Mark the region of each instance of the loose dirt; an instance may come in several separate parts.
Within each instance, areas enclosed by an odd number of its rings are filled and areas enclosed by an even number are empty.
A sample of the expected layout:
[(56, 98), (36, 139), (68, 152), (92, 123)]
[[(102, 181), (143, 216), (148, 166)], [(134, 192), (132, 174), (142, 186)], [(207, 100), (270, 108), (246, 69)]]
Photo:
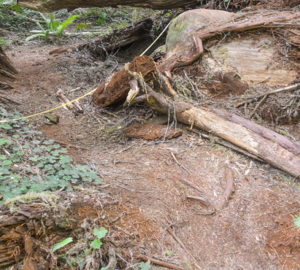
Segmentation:
[[(293, 217), (299, 212), (300, 204), (299, 184), (285, 174), (267, 165), (252, 160), (214, 143), (214, 139), (205, 142), (200, 133), (189, 132), (184, 126), (183, 136), (168, 141), (160, 140), (151, 142), (125, 138), (123, 132), (128, 125), (135, 122), (150, 122), (157, 117), (152, 111), (141, 105), (130, 108), (122, 108), (100, 109), (91, 103), (91, 96), (80, 101), (84, 110), (83, 114), (75, 117), (69, 110), (60, 109), (56, 112), (60, 117), (60, 122), (56, 125), (47, 125), (43, 116), (31, 119), (47, 136), (66, 146), (77, 162), (90, 164), (96, 167), (106, 184), (102, 191), (117, 199), (121, 208), (112, 209), (112, 219), (126, 211), (130, 214), (119, 218), (124, 230), (131, 232), (135, 226), (140, 236), (127, 240), (133, 242), (129, 246), (139, 246), (146, 255), (181, 265), (186, 269), (195, 269), (195, 260), (201, 269), (299, 269), (300, 265), (299, 229), (293, 226)], [(14, 85), (15, 89), (10, 91), (9, 95), (22, 104), (18, 108), (23, 114), (29, 114), (53, 107), (58, 104), (55, 94), (59, 88), (71, 99), (80, 95), (99, 84), (114, 71), (120, 68), (114, 57), (101, 62), (70, 53), (49, 56), (49, 52), (58, 46), (42, 45), (38, 43), (34, 45), (23, 45), (10, 52), (10, 56), (19, 72), (18, 78)], [(187, 199), (187, 195), (204, 196), (212, 205), (216, 205), (221, 201), (226, 185), (225, 168), (231, 168), (234, 175), (234, 192), (225, 208), (209, 216), (204, 206), (197, 201)], [(74, 213), (82, 219), (86, 217), (97, 217), (98, 206), (83, 205), (75, 208)], [(299, 123), (289, 128), (290, 135), (299, 139)], [(184, 182), (188, 181), (203, 191), (202, 195)], [(169, 120), (170, 125), (180, 127), (175, 121)], [(168, 231), (172, 232), (180, 241), (174, 239)], [(127, 247), (121, 245), (125, 253)]]

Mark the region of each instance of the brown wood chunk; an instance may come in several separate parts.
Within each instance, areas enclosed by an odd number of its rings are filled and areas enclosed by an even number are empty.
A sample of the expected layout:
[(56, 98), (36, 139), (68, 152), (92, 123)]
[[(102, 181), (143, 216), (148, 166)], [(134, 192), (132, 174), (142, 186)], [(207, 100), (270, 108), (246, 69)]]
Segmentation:
[[(130, 89), (129, 80), (130, 82), (131, 76), (124, 69), (114, 74), (110, 81), (107, 83), (102, 83), (93, 94), (93, 102), (97, 105), (101, 107), (105, 107), (123, 102), (124, 102)], [(129, 70), (134, 72), (141, 73), (145, 80), (145, 81), (149, 81), (154, 79), (156, 69), (155, 64), (152, 58), (148, 56), (138, 56), (140, 57), (135, 57), (133, 61), (129, 64)]]

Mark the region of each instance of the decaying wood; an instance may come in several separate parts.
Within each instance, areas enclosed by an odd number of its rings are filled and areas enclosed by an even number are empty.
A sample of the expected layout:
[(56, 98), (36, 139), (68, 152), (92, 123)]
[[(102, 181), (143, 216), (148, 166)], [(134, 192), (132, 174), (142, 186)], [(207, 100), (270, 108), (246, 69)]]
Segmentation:
[(151, 31), (153, 23), (152, 18), (147, 18), (140, 21), (133, 25), (121, 30), (117, 30), (110, 34), (106, 36), (101, 37), (87, 43), (79, 45), (77, 48), (79, 50), (86, 49), (94, 55), (101, 56), (105, 56), (109, 53), (133, 43), (151, 36)]
[[(234, 115), (219, 111), (215, 112), (207, 109), (194, 107), (190, 104), (180, 101), (171, 99), (160, 93), (154, 91), (138, 73), (127, 71), (128, 81), (133, 77), (139, 82), (140, 91), (146, 94), (146, 101), (151, 108), (164, 114), (168, 114), (171, 110), (178, 121), (191, 126), (199, 128), (222, 138), (239, 147), (253, 155), (278, 168), (296, 177), (300, 176), (300, 157), (294, 153), (298, 153), (298, 146), (283, 136), (250, 121)], [(138, 67), (136, 66), (139, 62), (138, 57), (134, 60), (136, 70)], [(145, 57), (143, 57), (143, 63), (147, 62)], [(289, 149), (294, 149), (292, 153)], [(116, 80), (115, 83), (121, 83)], [(111, 89), (116, 91), (120, 89)]]
[(169, 9), (190, 6), (188, 5), (194, 4), (198, 4), (198, 0), (145, 0), (113, 0), (109, 1), (105, 0), (71, 0), (73, 1), (65, 0), (21, 0), (17, 3), (23, 7), (38, 10), (44, 12), (49, 12), (54, 11), (65, 8), (69, 10), (72, 10), (80, 7), (84, 8), (93, 7), (116, 7), (122, 5), (127, 6), (147, 8), (160, 9)]
[(101, 107), (105, 107), (109, 106), (113, 104), (123, 103), (125, 101), (128, 94), (131, 88), (130, 82), (132, 78), (127, 69), (131, 70), (131, 71), (141, 75), (145, 80), (145, 82), (149, 81), (153, 81), (156, 74), (156, 66), (154, 62), (150, 57), (146, 56), (140, 56), (142, 57), (137, 57), (128, 65), (124, 69), (117, 72), (113, 75), (109, 82), (103, 83), (99, 85), (93, 95), (93, 99), (94, 103)]
[[(156, 70), (170, 71), (173, 67), (188, 64), (201, 54), (203, 51), (202, 41), (224, 32), (236, 32), (260, 28), (268, 26), (275, 28), (278, 22), (285, 22), (292, 23), (300, 19), (300, 12), (285, 12), (263, 11), (264, 12), (238, 15), (230, 22), (218, 25), (205, 27), (181, 42), (182, 47), (175, 46), (175, 52), (168, 54), (168, 58), (161, 63), (158, 68), (148, 56), (137, 57), (122, 70), (115, 74), (109, 82), (100, 86), (94, 94), (93, 99), (96, 104), (103, 107), (118, 103), (125, 100), (130, 88), (129, 81), (136, 80), (140, 89), (135, 89), (135, 100), (146, 102), (152, 108), (160, 113), (167, 114), (174, 112), (173, 116), (180, 122), (204, 130), (217, 136), (258, 158), (296, 177), (300, 177), (300, 157), (298, 156), (300, 148), (298, 144), (289, 140), (289, 139), (255, 123), (233, 114), (223, 111), (196, 107), (185, 102), (180, 101), (166, 83), (160, 83), (164, 75)], [(132, 104), (132, 97), (130, 101)]]
[(158, 265), (166, 268), (178, 270), (183, 270), (185, 269), (181, 267), (174, 264), (170, 263), (160, 260), (150, 257), (149, 257), (141, 254), (137, 256), (137, 259), (139, 259), (146, 262), (148, 261), (156, 265)]
[(266, 139), (267, 139), (274, 142), (296, 155), (299, 155), (300, 151), (300, 146), (297, 142), (293, 142), (284, 136), (271, 130), (260, 125), (252, 121), (246, 119), (234, 114), (232, 114), (223, 110), (215, 109), (212, 111), (225, 119), (229, 120), (229, 121), (240, 125), (252, 131)]
[[(300, 19), (300, 12), (295, 12), (260, 11), (257, 13), (248, 13), (237, 16), (233, 21), (210, 27), (206, 27), (196, 32), (190, 34), (184, 41), (180, 42), (175, 50), (167, 53), (160, 65), (160, 70), (169, 74), (176, 67), (184, 66), (190, 64), (200, 57), (200, 55), (204, 52), (202, 42), (217, 35), (232, 32), (242, 32), (255, 29), (264, 28), (272, 28), (283, 27), (283, 24), (276, 24), (277, 22), (296, 21)], [(284, 25), (284, 27), (291, 27), (293, 26)]]
[(78, 101), (76, 101), (72, 103), (70, 103), (70, 101), (65, 95), (62, 90), (58, 90), (56, 93), (57, 98), (64, 103), (65, 103), (65, 105), (64, 107), (72, 111), (76, 114), (81, 113), (83, 113), (83, 110)]
[(207, 109), (198, 108), (184, 102), (172, 102), (166, 99), (163, 95), (148, 89), (147, 90), (150, 102), (149, 105), (156, 110), (163, 113), (168, 113), (169, 109), (175, 109), (177, 120), (185, 124), (197, 127), (220, 137), (257, 156), (272, 165), (296, 177), (300, 176), (300, 158), (280, 145), (276, 142), (269, 140), (239, 124), (229, 121)]

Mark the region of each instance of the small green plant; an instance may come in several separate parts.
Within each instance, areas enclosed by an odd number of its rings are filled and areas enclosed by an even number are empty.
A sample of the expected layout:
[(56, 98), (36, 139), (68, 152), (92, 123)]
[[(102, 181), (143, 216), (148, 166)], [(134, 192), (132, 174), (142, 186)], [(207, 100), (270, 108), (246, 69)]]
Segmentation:
[(150, 270), (151, 269), (151, 265), (149, 261), (147, 262), (141, 262), (139, 265), (140, 270)]
[[(101, 184), (102, 181), (98, 174), (86, 165), (74, 164), (72, 159), (67, 153), (68, 151), (53, 140), (45, 139), (40, 132), (29, 127), (27, 121), (23, 120), (0, 124), (0, 204), (12, 198), (29, 193), (37, 193), (46, 191), (67, 190), (73, 190), (75, 186), (83, 186), (86, 184)], [(9, 113), (0, 107), (0, 119), (11, 119), (19, 117), (21, 115)]]
[(108, 15), (106, 12), (101, 12), (96, 22), (96, 24), (101, 25), (105, 23)]
[(102, 227), (98, 229), (94, 229), (93, 231), (93, 235), (96, 237), (91, 243), (91, 247), (94, 249), (99, 249), (101, 248), (103, 243), (102, 243), (101, 239), (103, 239), (106, 235), (108, 232), (106, 228)]
[(166, 250), (165, 253), (166, 256), (172, 256), (173, 254), (174, 253), (170, 250)]
[(42, 32), (40, 33), (34, 34), (26, 38), (26, 42), (36, 38), (49, 38), (50, 34), (54, 34), (57, 38), (61, 38), (66, 28), (74, 22), (79, 16), (80, 15), (75, 15), (71, 16), (64, 21), (62, 22), (57, 21), (54, 14), (53, 13), (46, 15), (42, 13), (40, 13), (41, 16), (44, 21), (45, 27), (40, 24), (39, 22), (36, 22)]
[(52, 247), (52, 252), (54, 252), (60, 249), (73, 242), (73, 238), (71, 237), (69, 237), (55, 244), (53, 248)]
[(300, 215), (296, 216), (294, 219), (294, 223), (297, 228), (300, 228)]

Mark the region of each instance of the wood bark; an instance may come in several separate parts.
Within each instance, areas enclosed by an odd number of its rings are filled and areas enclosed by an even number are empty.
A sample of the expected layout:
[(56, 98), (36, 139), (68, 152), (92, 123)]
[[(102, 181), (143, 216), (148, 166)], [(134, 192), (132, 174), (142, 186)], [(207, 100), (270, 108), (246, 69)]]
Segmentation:
[(196, 0), (113, 0), (109, 1), (103, 0), (71, 0), (73, 1), (67, 0), (20, 0), (19, 3), (22, 7), (26, 7), (32, 9), (38, 10), (44, 12), (48, 12), (55, 11), (60, 9), (67, 8), (68, 10), (72, 10), (80, 7), (84, 8), (91, 7), (118, 7), (119, 5), (137, 7), (157, 9), (166, 9), (184, 7), (194, 4), (196, 4), (199, 2)]
[(12, 87), (10, 84), (15, 78), (17, 71), (13, 66), (9, 59), (2, 48), (0, 46), (0, 89), (4, 90), (11, 89)]

